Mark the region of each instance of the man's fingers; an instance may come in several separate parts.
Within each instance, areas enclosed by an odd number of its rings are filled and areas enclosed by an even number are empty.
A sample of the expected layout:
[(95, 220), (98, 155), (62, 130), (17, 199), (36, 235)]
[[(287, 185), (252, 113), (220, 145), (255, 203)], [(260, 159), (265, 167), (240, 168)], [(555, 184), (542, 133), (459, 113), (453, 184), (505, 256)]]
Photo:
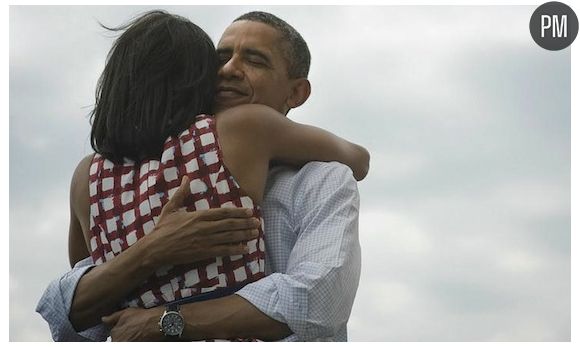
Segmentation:
[(253, 214), (253, 210), (246, 208), (215, 208), (207, 210), (201, 211), (197, 211), (199, 220), (210, 221), (216, 221), (225, 219), (230, 218), (250, 218)]
[(246, 243), (241, 243), (237, 244), (232, 244), (219, 246), (215, 247), (215, 254), (219, 256), (229, 256), (240, 255), (245, 254), (249, 252), (249, 249)]
[(248, 229), (244, 230), (240, 230), (228, 232), (218, 233), (213, 235), (212, 240), (215, 245), (237, 243), (254, 239), (258, 237), (259, 233), (258, 229)]
[(123, 310), (115, 312), (114, 313), (108, 316), (105, 316), (101, 318), (102, 322), (109, 327), (114, 327), (117, 323), (121, 316), (123, 312)]
[(190, 193), (189, 184), (189, 178), (185, 175), (184, 175), (181, 182), (180, 187), (175, 192), (169, 200), (162, 210), (161, 214), (167, 213), (176, 210), (182, 206), (186, 196)]
[(259, 227), (260, 223), (259, 219), (253, 218), (230, 218), (228, 219), (212, 221), (203, 221), (198, 224), (204, 232), (209, 234), (226, 232), (238, 230), (255, 229)]

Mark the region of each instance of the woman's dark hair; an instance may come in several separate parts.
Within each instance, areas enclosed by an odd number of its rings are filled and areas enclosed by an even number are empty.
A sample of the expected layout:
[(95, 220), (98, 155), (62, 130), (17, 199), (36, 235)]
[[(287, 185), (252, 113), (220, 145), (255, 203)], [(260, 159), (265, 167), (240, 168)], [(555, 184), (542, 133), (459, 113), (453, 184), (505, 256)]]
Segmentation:
[(124, 157), (140, 162), (145, 159), (160, 157), (164, 143), (168, 136), (174, 136), (188, 128), (196, 115), (211, 112), (218, 67), (218, 61), (214, 46), (208, 35), (200, 28), (187, 19), (161, 11), (152, 11), (144, 14), (125, 25), (115, 28), (103, 27), (108, 30), (124, 32), (115, 42), (107, 57), (106, 65), (97, 85), (95, 107), (91, 114), (91, 145), (94, 150), (115, 163), (121, 163)]

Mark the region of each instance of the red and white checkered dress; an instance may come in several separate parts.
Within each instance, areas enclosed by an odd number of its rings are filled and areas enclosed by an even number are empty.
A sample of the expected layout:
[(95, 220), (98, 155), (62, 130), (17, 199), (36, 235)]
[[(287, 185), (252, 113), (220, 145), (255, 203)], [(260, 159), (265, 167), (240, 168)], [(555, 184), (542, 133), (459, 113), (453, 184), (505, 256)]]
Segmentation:
[[(96, 265), (112, 259), (145, 235), (153, 231), (163, 206), (178, 188), (183, 175), (189, 176), (191, 195), (184, 202), (187, 211), (191, 211), (222, 207), (239, 207), (254, 208), (254, 216), (263, 222), (259, 207), (254, 205), (252, 199), (244, 194), (223, 162), (215, 125), (215, 118), (207, 115), (198, 115), (193, 125), (178, 136), (167, 138), (160, 160), (147, 160), (138, 165), (128, 159), (122, 164), (117, 165), (98, 154), (94, 156), (89, 172), (91, 256)], [(248, 242), (249, 254), (214, 258), (185, 265), (167, 266), (159, 269), (125, 302), (124, 306), (147, 308), (164, 304), (171, 301), (213, 291), (217, 288), (249, 283), (264, 277), (264, 233), (260, 226), (258, 237)]]

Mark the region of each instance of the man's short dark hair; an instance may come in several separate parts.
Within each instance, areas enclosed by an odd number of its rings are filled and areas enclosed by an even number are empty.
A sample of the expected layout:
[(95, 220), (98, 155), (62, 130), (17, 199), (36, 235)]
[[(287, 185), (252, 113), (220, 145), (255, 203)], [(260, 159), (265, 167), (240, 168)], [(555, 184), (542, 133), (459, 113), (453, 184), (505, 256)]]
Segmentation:
[(288, 64), (288, 74), (290, 78), (308, 77), (311, 57), (307, 44), (299, 33), (288, 23), (272, 14), (259, 11), (253, 11), (242, 15), (234, 20), (234, 22), (244, 20), (262, 23), (270, 26), (277, 30), (281, 34), (282, 38), (287, 44), (284, 50), (285, 58)]

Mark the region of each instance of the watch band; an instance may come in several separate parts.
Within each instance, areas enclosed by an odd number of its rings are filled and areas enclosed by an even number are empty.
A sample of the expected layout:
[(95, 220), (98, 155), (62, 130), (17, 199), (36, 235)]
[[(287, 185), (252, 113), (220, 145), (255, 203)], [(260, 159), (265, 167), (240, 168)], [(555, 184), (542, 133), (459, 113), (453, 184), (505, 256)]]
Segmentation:
[(179, 303), (174, 301), (166, 304), (166, 312), (174, 311), (175, 312), (179, 312), (180, 310), (180, 308)]
[(165, 335), (164, 338), (165, 341), (174, 342), (180, 341), (180, 337), (177, 335)]

